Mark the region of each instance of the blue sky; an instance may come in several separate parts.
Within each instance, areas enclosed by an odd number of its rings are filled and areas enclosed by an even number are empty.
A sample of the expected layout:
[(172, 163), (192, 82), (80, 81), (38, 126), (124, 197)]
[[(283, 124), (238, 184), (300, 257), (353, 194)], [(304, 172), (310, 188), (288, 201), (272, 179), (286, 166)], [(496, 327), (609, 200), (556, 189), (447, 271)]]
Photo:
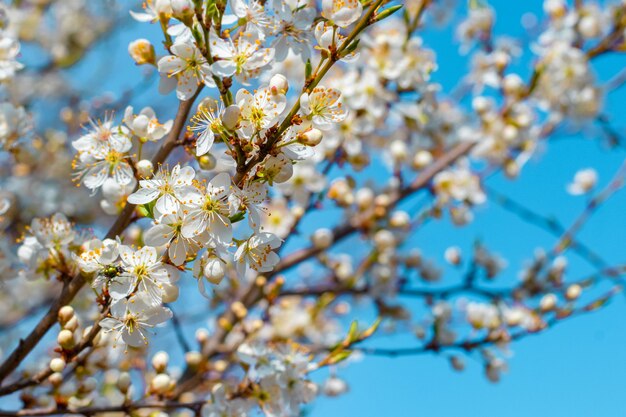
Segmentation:
[[(623, 400), (626, 389), (626, 326), (622, 317), (626, 312), (622, 296), (601, 311), (568, 321), (551, 330), (513, 344), (509, 365), (510, 369), (499, 384), (488, 383), (479, 361), (468, 359), (464, 373), (454, 372), (445, 358), (432, 355), (398, 358), (369, 358), (339, 369), (339, 375), (347, 380), (351, 389), (348, 395), (335, 399), (320, 398), (309, 411), (312, 417), (356, 416), (365, 417), (385, 416), (408, 417), (416, 416), (511, 417), (536, 415), (583, 417), (595, 415), (620, 416), (625, 414)], [(487, 182), (491, 187), (543, 214), (555, 216), (568, 226), (584, 207), (585, 199), (568, 196), (564, 188), (579, 168), (594, 167), (599, 171), (601, 186), (607, 183), (624, 158), (624, 151), (607, 149), (597, 140), (564, 133), (525, 168), (520, 179), (512, 182), (496, 175)], [(556, 239), (544, 231), (526, 223), (496, 205), (489, 203), (477, 210), (475, 222), (464, 228), (456, 228), (445, 221), (431, 222), (423, 227), (412, 242), (442, 265), (443, 250), (450, 245), (458, 245), (467, 252), (477, 237), (489, 247), (508, 259), (509, 263), (500, 285), (514, 283), (520, 268), (537, 247), (550, 248)], [(608, 202), (578, 236), (614, 264), (626, 259), (626, 192), (622, 192)], [(106, 56), (108, 69), (112, 76), (104, 83), (86, 82), (93, 96), (109, 90), (118, 92), (135, 84), (143, 70), (132, 66), (126, 52), (127, 41), (139, 37), (157, 39), (155, 27), (143, 25), (127, 28), (92, 53), (101, 54), (104, 49), (115, 53)], [(431, 30), (424, 33), (426, 46), (437, 51), (439, 68), (435, 78), (449, 91), (468, 67), (468, 60), (457, 53), (458, 47), (449, 31)], [(519, 37), (525, 34), (519, 19), (526, 12), (540, 13), (542, 1), (490, 0), (490, 4), (498, 11), (496, 33)], [(624, 116), (625, 89), (609, 96), (607, 103), (608, 112), (617, 122)], [(626, 59), (612, 58), (599, 61), (599, 78), (605, 80), (625, 65)], [(568, 279), (578, 279), (591, 271), (584, 262), (572, 257)], [(175, 108), (174, 96), (170, 95), (156, 106), (173, 115)], [(153, 103), (154, 93), (145, 93), (132, 104), (139, 106)], [(93, 80), (92, 68), (78, 67), (75, 71), (84, 80)], [(169, 332), (158, 338), (165, 348), (178, 349), (165, 345), (173, 333)], [(526, 58), (519, 63), (521, 68), (528, 68), (530, 62)], [(457, 274), (449, 268), (446, 272), (452, 281)], [(192, 294), (193, 286), (183, 294)]]

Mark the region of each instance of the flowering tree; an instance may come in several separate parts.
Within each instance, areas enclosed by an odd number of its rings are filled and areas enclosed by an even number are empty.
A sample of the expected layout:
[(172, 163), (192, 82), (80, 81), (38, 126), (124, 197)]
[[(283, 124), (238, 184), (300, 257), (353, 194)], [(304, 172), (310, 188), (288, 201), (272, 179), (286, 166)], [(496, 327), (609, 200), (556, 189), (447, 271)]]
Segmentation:
[[(489, 380), (497, 381), (506, 365), (500, 350), (517, 339), (546, 330), (562, 320), (603, 307), (618, 291), (625, 267), (611, 264), (577, 238), (578, 233), (595, 211), (623, 185), (626, 167), (604, 188), (596, 192), (597, 173), (583, 168), (567, 188), (571, 194), (590, 196), (585, 209), (571, 226), (565, 226), (487, 188), (489, 175), (500, 172), (513, 179), (522, 174), (524, 165), (561, 128), (601, 126), (606, 136), (618, 141), (607, 120), (602, 100), (626, 79), (621, 73), (604, 85), (594, 74), (594, 58), (626, 49), (626, 6), (623, 1), (604, 5), (583, 1), (545, 0), (543, 20), (534, 26), (535, 38), (524, 42), (493, 34), (495, 12), (486, 2), (472, 1), (458, 9), (453, 1), (314, 0), (147, 0), (143, 5), (79, 0), (16, 0), (2, 8), (0, 43), (0, 231), (0, 312), (0, 391), (3, 416), (69, 414), (90, 416), (108, 412), (217, 416), (295, 416), (319, 395), (337, 396), (347, 392), (339, 364), (350, 363), (355, 355), (416, 355), (427, 352), (439, 353), (461, 371), (465, 355), (478, 355)], [(411, 239), (426, 222), (438, 219), (461, 227), (473, 221), (475, 208), (490, 201), (555, 234), (555, 246), (531, 255), (516, 284), (507, 286), (492, 282), (502, 275), (507, 262), (479, 242), (468, 252), (451, 245), (444, 259), (460, 273), (445, 279), (433, 261), (422, 254)], [(75, 67), (91, 61), (89, 51), (131, 21), (161, 30), (162, 46), (141, 38), (127, 45), (133, 62), (148, 69), (136, 88), (113, 99), (79, 91), (67, 77)], [(441, 63), (420, 36), (427, 27), (455, 21), (455, 9), (465, 15), (455, 31), (472, 68), (454, 89), (447, 91), (430, 79)], [(164, 98), (139, 111), (127, 105), (156, 78)], [(569, 254), (584, 258), (597, 272), (589, 278), (566, 274)], [(375, 340), (386, 332), (412, 333), (411, 344), (379, 348)], [(177, 339), (160, 345), (152, 339), (170, 325)], [(524, 52), (533, 55), (531, 70), (514, 66)], [(176, 112), (161, 104), (177, 102)]]

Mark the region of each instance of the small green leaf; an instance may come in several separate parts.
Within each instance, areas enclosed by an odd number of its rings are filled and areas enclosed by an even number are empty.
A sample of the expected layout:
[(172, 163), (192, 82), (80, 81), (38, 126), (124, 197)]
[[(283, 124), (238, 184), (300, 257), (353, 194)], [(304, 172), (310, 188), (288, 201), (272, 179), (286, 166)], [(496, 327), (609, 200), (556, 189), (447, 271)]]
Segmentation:
[(402, 8), (404, 6), (402, 5), (396, 5), (391, 7), (390, 7), (382, 11), (376, 15), (373, 22), (378, 22), (383, 20), (392, 15)]

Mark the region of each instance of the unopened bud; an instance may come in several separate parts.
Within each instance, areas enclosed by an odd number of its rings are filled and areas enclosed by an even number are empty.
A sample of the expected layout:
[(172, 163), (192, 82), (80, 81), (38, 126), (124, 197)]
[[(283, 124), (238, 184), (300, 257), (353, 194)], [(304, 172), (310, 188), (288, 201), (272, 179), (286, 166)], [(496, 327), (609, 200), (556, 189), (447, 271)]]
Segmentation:
[(402, 162), (406, 160), (408, 156), (408, 150), (407, 146), (405, 142), (401, 140), (395, 140), (391, 142), (389, 149), (391, 157), (393, 158), (395, 162)]
[(378, 250), (383, 250), (391, 248), (395, 245), (396, 242), (393, 233), (387, 230), (379, 230), (374, 236), (374, 243)]
[(450, 358), (450, 363), (453, 369), (457, 371), (463, 371), (465, 368), (465, 364), (462, 358), (461, 358), (457, 356), (453, 356), (451, 357)]
[(196, 368), (201, 364), (202, 360), (202, 356), (200, 352), (194, 351), (190, 351), (185, 354), (185, 361), (187, 365), (188, 366), (192, 369)]
[(325, 249), (331, 246), (333, 242), (334, 238), (333, 232), (329, 229), (325, 228), (321, 228), (316, 230), (311, 237), (311, 242), (312, 240), (313, 246), (317, 249)]
[(431, 164), (433, 159), (432, 155), (429, 151), (421, 150), (416, 153), (413, 159), (412, 163), (412, 167), (415, 169), (420, 170)]
[(215, 157), (210, 154), (206, 154), (198, 158), (198, 162), (201, 169), (204, 170), (213, 170), (217, 165), (217, 161)]
[(66, 361), (61, 358), (55, 358), (50, 361), (50, 369), (54, 372), (62, 372), (66, 365)]
[(128, 52), (131, 57), (137, 65), (152, 64), (154, 65), (156, 61), (155, 56), (155, 50), (153, 45), (146, 39), (137, 39), (129, 44), (128, 48)]
[(131, 381), (130, 374), (126, 372), (122, 372), (119, 376), (117, 382), (117, 387), (121, 392), (125, 394), (128, 390), (131, 384)]
[(412, 249), (409, 253), (405, 260), (405, 265), (408, 267), (416, 268), (422, 265), (422, 255), (420, 250), (418, 249)]
[(160, 373), (153, 378), (150, 384), (151, 391), (157, 394), (162, 394), (169, 390), (171, 381), (171, 379), (169, 375), (162, 373)]
[(208, 330), (201, 328), (196, 331), (195, 336), (195, 337), (199, 344), (201, 344), (201, 345), (205, 343), (209, 340), (209, 334)]
[(491, 109), (491, 103), (489, 99), (483, 96), (478, 96), (474, 98), (472, 102), (472, 106), (475, 112), (479, 114), (479, 115), (484, 113)]
[(247, 309), (244, 305), (244, 304), (239, 301), (236, 301), (231, 304), (230, 308), (237, 318), (241, 320), (242, 319), (247, 316)]
[(182, 22), (186, 25), (189, 26), (193, 21), (194, 12), (193, 5), (190, 0), (171, 0), (172, 13), (174, 17)]
[(69, 321), (74, 315), (74, 310), (71, 306), (67, 305), (62, 307), (61, 308), (58, 313), (58, 318), (59, 322), (63, 325)]
[(356, 192), (355, 196), (356, 204), (360, 209), (364, 210), (372, 206), (375, 196), (373, 190), (370, 188), (361, 188)]
[(392, 212), (389, 223), (391, 227), (398, 228), (406, 228), (410, 223), (410, 217), (407, 212), (400, 210)]
[(153, 173), (154, 168), (152, 163), (150, 160), (145, 159), (138, 161), (136, 165), (137, 172), (141, 178), (146, 178), (150, 177)]
[(63, 329), (65, 329), (69, 330), (73, 332), (74, 331), (78, 328), (78, 320), (76, 316), (74, 315), (68, 322), (63, 325)]
[(297, 141), (306, 146), (310, 146), (312, 147), (317, 145), (321, 142), (323, 138), (323, 134), (321, 130), (314, 128), (312, 128), (304, 132), (300, 132), (297, 136)]
[(566, 291), (566, 298), (569, 300), (574, 300), (580, 297), (580, 296), (582, 292), (582, 287), (578, 284), (573, 284), (568, 287)]
[(224, 111), (224, 113), (221, 119), (224, 127), (230, 130), (234, 130), (238, 124), (241, 111), (240, 107), (236, 105), (229, 105)]
[(271, 79), (269, 85), (270, 89), (273, 94), (286, 94), (289, 88), (288, 80), (284, 75), (280, 74), (275, 74)]
[(59, 372), (54, 372), (48, 377), (48, 381), (55, 387), (58, 387), (63, 381), (63, 377), (61, 373)]
[(59, 332), (57, 339), (58, 344), (63, 348), (65, 349), (69, 349), (73, 348), (75, 343), (74, 338), (72, 331), (65, 329)]
[(220, 259), (216, 257), (210, 257), (207, 261), (203, 271), (205, 276), (208, 281), (216, 285), (220, 283), (224, 277), (226, 272), (224, 263)]
[(169, 359), (169, 355), (164, 351), (160, 351), (154, 354), (151, 362), (153, 367), (157, 373), (161, 373), (165, 371), (168, 365)]
[(322, 388), (325, 395), (331, 397), (335, 397), (345, 393), (348, 389), (348, 385), (344, 380), (334, 376), (329, 377), (324, 383)]
[(544, 312), (547, 311), (553, 310), (556, 306), (557, 300), (556, 296), (553, 294), (549, 293), (549, 294), (544, 295), (540, 301), (540, 307)]
[(509, 74), (504, 77), (503, 84), (503, 89), (506, 95), (517, 95), (521, 93), (524, 87), (524, 83), (520, 77), (516, 74)]
[(445, 250), (444, 256), (445, 260), (450, 264), (456, 266), (460, 264), (461, 262), (461, 250), (457, 247), (450, 247)]

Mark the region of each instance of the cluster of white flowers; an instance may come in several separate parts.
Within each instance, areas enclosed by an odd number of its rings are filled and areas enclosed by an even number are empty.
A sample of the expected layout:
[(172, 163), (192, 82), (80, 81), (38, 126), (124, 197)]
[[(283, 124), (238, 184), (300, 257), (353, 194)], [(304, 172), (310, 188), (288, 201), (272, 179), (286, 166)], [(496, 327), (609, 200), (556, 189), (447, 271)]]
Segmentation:
[(72, 259), (72, 254), (81, 243), (82, 236), (75, 231), (73, 226), (63, 214), (58, 213), (50, 218), (38, 218), (34, 219), (17, 252), (19, 259), (27, 268), (21, 271), (25, 277), (34, 279), (42, 277), (49, 278), (58, 270), (63, 271), (67, 275), (72, 274), (75, 270)]
[[(346, 333), (344, 320), (368, 299), (388, 330), (412, 329), (420, 345), (413, 351), (480, 350), (488, 379), (497, 381), (507, 364), (484, 344), (503, 346), (518, 336), (538, 331), (575, 312), (593, 310), (575, 303), (592, 280), (573, 284), (566, 279), (567, 257), (558, 255), (571, 248), (597, 265), (605, 261), (566, 234), (552, 252), (538, 252), (514, 286), (495, 289), (489, 284), (505, 270), (507, 262), (478, 242), (466, 253), (457, 245), (443, 251), (443, 265), (413, 238), (425, 222), (447, 218), (458, 227), (473, 221), (476, 208), (499, 194), (483, 184), (494, 171), (515, 179), (549, 134), (567, 122), (591, 122), (601, 113), (604, 92), (591, 63), (596, 55), (624, 48), (624, 6), (545, 0), (546, 19), (530, 49), (535, 59), (528, 73), (518, 72), (523, 44), (494, 32), (495, 9), (472, 0), (455, 32), (469, 69), (450, 93), (433, 76), (441, 65), (421, 29), (427, 23), (444, 23), (458, 9), (453, 1), (410, 0), (403, 2), (344, 0), (148, 0), (130, 16), (163, 32), (163, 49), (142, 37), (129, 43), (127, 52), (140, 69), (159, 78), (159, 93), (170, 96), (148, 108), (131, 107), (125, 96), (74, 100), (75, 90), (46, 77), (87, 57), (86, 51), (111, 22), (97, 21), (87, 0), (43, 1), (7, 6), (0, 19), (0, 235), (0, 281), (14, 280), (0, 297), (0, 327), (21, 319), (11, 311), (45, 305), (57, 286), (73, 296), (44, 325), (60, 324), (57, 343), (41, 386), (53, 387), (40, 403), (68, 404), (68, 411), (98, 405), (97, 392), (103, 393), (102, 405), (121, 404), (129, 412), (155, 399), (176, 409), (176, 401), (201, 400), (185, 406), (206, 417), (264, 415), (293, 417), (319, 393), (308, 374), (325, 366), (333, 366), (320, 392), (333, 397), (348, 391), (334, 366), (352, 354), (377, 330), (378, 323), (363, 332), (355, 322)], [(184, 352), (185, 371), (168, 370), (169, 355), (161, 351), (152, 357), (152, 370), (144, 365), (149, 337), (170, 320)], [(196, 331), (197, 351), (185, 338), (190, 326), (173, 313), (199, 293), (205, 297), (210, 330)], [(49, 62), (28, 76), (21, 70), (20, 44), (28, 41), (47, 50)], [(58, 97), (61, 128), (48, 127), (48, 115), (34, 126), (28, 112), (49, 97)], [(573, 195), (592, 193), (599, 179), (595, 169), (579, 170), (566, 190)], [(561, 226), (501, 197), (502, 206), (555, 230)], [(463, 274), (461, 283), (449, 285), (442, 281), (451, 273)], [(51, 13), (50, 26), (60, 26), (47, 38), (43, 17)], [(76, 182), (92, 193), (70, 189), (70, 165)], [(135, 379), (145, 384), (144, 397), (136, 401)], [(117, 117), (104, 111), (108, 106), (125, 110)], [(16, 356), (31, 352), (30, 337)], [(452, 356), (452, 367), (463, 370), (462, 359)], [(110, 225), (105, 239), (93, 237)], [(418, 307), (407, 301), (416, 297), (425, 302)], [(41, 77), (49, 90), (32, 81)], [(170, 103), (179, 104), (175, 119)], [(94, 291), (79, 291), (86, 282)], [(22, 91), (31, 82), (33, 93)], [(130, 368), (142, 371), (131, 378)]]
[[(300, 411), (300, 405), (312, 401), (317, 393), (317, 386), (306, 378), (308, 373), (316, 368), (310, 362), (310, 355), (287, 345), (281, 345), (271, 350), (262, 345), (254, 345), (242, 344), (237, 351), (237, 355), (240, 362), (246, 366), (248, 378), (256, 384), (254, 389), (258, 391), (257, 395), (262, 399), (262, 409), (267, 416), (289, 416), (298, 415)], [(232, 413), (232, 407), (239, 409), (238, 413), (229, 415), (247, 416), (251, 405), (244, 402), (223, 401), (224, 387), (219, 384), (213, 393), (218, 393), (217, 400), (203, 407), (203, 417), (217, 417), (225, 414)]]
[[(23, 65), (17, 60), (20, 52), (20, 44), (18, 40), (8, 28), (9, 24), (7, 11), (3, 6), (0, 10), (0, 84), (3, 89), (13, 80), (17, 72), (23, 68)], [(30, 122), (27, 114), (23, 107), (17, 106), (5, 98), (0, 103), (0, 150), (12, 148), (18, 140), (24, 137), (30, 131)], [(4, 90), (1, 95), (6, 96)]]

